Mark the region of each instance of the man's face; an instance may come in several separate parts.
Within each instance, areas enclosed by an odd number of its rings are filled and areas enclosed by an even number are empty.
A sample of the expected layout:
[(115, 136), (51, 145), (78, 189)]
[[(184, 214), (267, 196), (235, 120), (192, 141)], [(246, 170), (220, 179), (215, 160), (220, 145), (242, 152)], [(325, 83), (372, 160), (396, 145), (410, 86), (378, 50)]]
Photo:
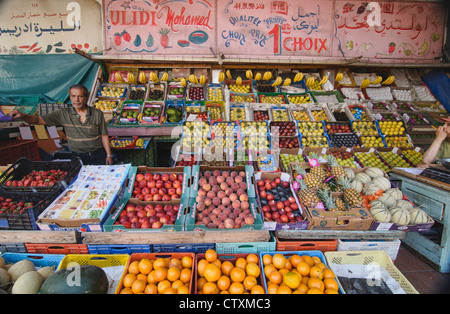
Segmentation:
[(87, 95), (84, 94), (83, 90), (82, 90), (74, 88), (70, 90), (70, 97), (72, 104), (75, 109), (81, 109), (87, 105), (88, 98)]

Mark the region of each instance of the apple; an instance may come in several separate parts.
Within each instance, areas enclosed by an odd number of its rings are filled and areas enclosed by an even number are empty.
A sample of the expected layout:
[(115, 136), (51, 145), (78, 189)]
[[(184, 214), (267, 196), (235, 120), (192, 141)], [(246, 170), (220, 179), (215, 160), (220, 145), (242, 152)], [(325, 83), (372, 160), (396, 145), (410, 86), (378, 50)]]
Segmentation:
[(144, 180), (144, 174), (140, 173), (136, 175), (136, 181), (140, 182), (140, 181)]
[(153, 201), (161, 201), (162, 199), (162, 195), (160, 194), (155, 194), (153, 197)]
[(181, 187), (181, 182), (179, 180), (175, 180), (174, 182), (173, 180), (173, 185), (171, 185), (175, 188)]
[(176, 189), (172, 187), (170, 188), (169, 188), (167, 192), (168, 192), (169, 195), (175, 195), (176, 193)]
[(178, 181), (183, 182), (184, 176), (184, 175), (180, 173), (179, 175), (178, 173), (177, 179)]
[(170, 195), (166, 194), (162, 196), (162, 201), (170, 201), (172, 199)]
[(140, 194), (141, 192), (141, 188), (139, 187), (134, 187), (133, 192), (133, 194)]
[(147, 181), (147, 187), (151, 188), (156, 187), (156, 181), (154, 180), (149, 180), (151, 181)]
[(156, 188), (160, 189), (161, 188), (164, 186), (164, 181), (160, 180), (157, 180), (156, 183)]
[(147, 187), (143, 187), (141, 191), (141, 194), (145, 196), (146, 195), (150, 193), (150, 189)]
[(168, 181), (169, 179), (169, 174), (165, 173), (163, 174), (161, 174), (161, 180), (164, 181)]
[(142, 222), (141, 229), (151, 229), (152, 227), (152, 223), (149, 222), (151, 221), (147, 221), (143, 223)]
[(146, 206), (145, 204), (144, 210), (147, 212), (154, 209), (154, 206), (151, 204), (147, 204)]
[(170, 173), (169, 180), (173, 182), (177, 180), (178, 180), (178, 175), (176, 173), (172, 173), (171, 175)]
[(157, 181), (160, 180), (161, 176), (161, 175), (157, 173), (153, 175), (153, 180)]
[(153, 201), (153, 194), (149, 193), (149, 194), (144, 195), (144, 199), (142, 199), (146, 202)]
[(152, 225), (152, 229), (159, 229), (163, 226), (161, 222), (159, 221), (155, 221)]
[(143, 179), (144, 180), (138, 181), (138, 187), (143, 188), (147, 186), (147, 181)]

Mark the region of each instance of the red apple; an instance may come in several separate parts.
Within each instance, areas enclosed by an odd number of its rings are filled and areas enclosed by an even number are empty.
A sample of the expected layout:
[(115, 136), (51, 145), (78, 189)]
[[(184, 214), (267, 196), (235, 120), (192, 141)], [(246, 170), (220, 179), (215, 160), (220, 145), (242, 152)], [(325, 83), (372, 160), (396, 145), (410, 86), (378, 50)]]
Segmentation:
[(149, 193), (149, 194), (144, 195), (144, 199), (143, 200), (147, 202), (150, 201), (154, 200), (153, 199), (153, 194)]
[(164, 183), (164, 187), (168, 189), (172, 187), (173, 184), (172, 181), (165, 181)]
[(173, 182), (177, 180), (178, 179), (178, 175), (176, 173), (172, 173), (171, 175), (170, 173), (169, 180)]
[(144, 187), (143, 189), (142, 187), (141, 194), (145, 196), (146, 195), (150, 193), (150, 189), (148, 187)]
[(164, 181), (160, 180), (157, 180), (156, 183), (156, 188), (160, 189), (161, 188), (164, 186)]
[(141, 192), (141, 188), (140, 187), (136, 187), (133, 189), (133, 193), (134, 195), (142, 193)]
[(163, 195), (167, 194), (167, 189), (163, 187), (164, 188), (160, 188), (158, 193), (161, 195)]
[(136, 208), (134, 204), (128, 204), (126, 207), (126, 211), (128, 212), (135, 211)]
[(161, 176), (161, 175), (157, 173), (153, 175), (153, 180), (157, 181), (160, 180)]
[(184, 176), (183, 178), (183, 173), (182, 175), (181, 173), (177, 175), (177, 180), (181, 182), (183, 182)]
[(145, 211), (148, 212), (149, 212), (149, 211), (154, 209), (154, 206), (151, 204), (147, 204), (144, 208)]
[(158, 194), (159, 191), (158, 188), (154, 187), (155, 188), (151, 188), (150, 192), (153, 196), (154, 195)]
[(162, 196), (162, 201), (170, 201), (171, 200), (171, 196), (167, 194), (166, 194)]
[(144, 174), (140, 173), (136, 175), (136, 181), (139, 181), (137, 182), (144, 180)]
[(148, 181), (153, 179), (153, 174), (151, 173), (145, 173), (144, 178), (144, 179)]
[(159, 221), (157, 221), (153, 223), (152, 226), (153, 229), (158, 229), (162, 227), (163, 226), (161, 222)]
[(152, 228), (152, 224), (148, 221), (147, 221), (143, 223), (142, 222), (141, 229), (148, 229)]
[(171, 195), (175, 195), (176, 193), (176, 189), (172, 187), (168, 189), (168, 194)]
[(181, 187), (181, 182), (177, 180), (176, 180), (174, 181), (173, 182), (173, 187), (176, 188)]
[(147, 187), (151, 188), (156, 187), (156, 182), (155, 180), (151, 180), (147, 182)]
[(168, 181), (169, 179), (169, 174), (165, 173), (161, 175), (161, 180), (164, 181)]
[(143, 188), (147, 186), (147, 181), (143, 179), (144, 180), (139, 181), (138, 186), (138, 187)]
[(144, 206), (142, 205), (137, 205), (136, 207), (136, 211), (140, 211), (144, 210)]

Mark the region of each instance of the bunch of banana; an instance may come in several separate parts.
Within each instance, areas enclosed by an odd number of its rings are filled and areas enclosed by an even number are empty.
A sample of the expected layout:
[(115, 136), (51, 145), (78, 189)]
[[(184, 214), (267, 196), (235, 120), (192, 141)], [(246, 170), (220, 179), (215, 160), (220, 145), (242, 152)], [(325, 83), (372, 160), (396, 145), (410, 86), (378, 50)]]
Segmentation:
[(303, 73), (299, 72), (299, 74), (298, 72), (294, 78), (294, 82), (298, 82), (302, 80), (304, 76)]
[(306, 84), (306, 86), (310, 87), (311, 86), (315, 83), (315, 78), (313, 76), (309, 76), (307, 79)]
[(376, 85), (380, 84), (382, 82), (382, 78), (381, 76), (377, 76), (377, 77), (373, 82), (372, 80), (371, 84)]
[(189, 81), (194, 84), (198, 84), (198, 80), (195, 74), (191, 74), (189, 77)]
[(260, 72), (258, 72), (255, 76), (255, 80), (257, 81), (261, 80), (262, 76)]
[(205, 85), (206, 83), (206, 79), (205, 75), (201, 75), (199, 81), (199, 82), (201, 85)]
[(253, 74), (252, 70), (248, 70), (247, 69), (246, 74), (247, 79), (252, 80), (253, 78)]
[(278, 86), (282, 84), (282, 78), (278, 76), (272, 85), (272, 86), (276, 87), (274, 86)]
[(371, 82), (370, 83), (370, 79), (366, 78), (365, 77), (361, 83), (360, 87), (364, 89), (365, 88), (369, 87)]
[(146, 75), (144, 71), (142, 71), (139, 73), (139, 77), (138, 79), (141, 84), (146, 84)]
[(181, 86), (186, 87), (187, 83), (186, 78), (181, 78), (180, 82)]
[(263, 80), (271, 80), (272, 78), (272, 73), (271, 71), (267, 71), (264, 73)]
[(120, 72), (121, 71), (116, 71), (114, 75), (114, 76), (116, 80), (116, 81), (121, 82), (125, 82)]
[(237, 77), (236, 81), (236, 85), (242, 85), (242, 79), (239, 75), (239, 77)]
[(144, 148), (144, 143), (145, 143), (143, 139), (138, 139), (136, 142), (136, 147), (140, 148)]
[(128, 72), (127, 75), (127, 82), (133, 84), (135, 84), (137, 82), (134, 73), (130, 72)]
[(335, 81), (338, 82), (342, 81), (344, 77), (343, 73), (339, 72), (336, 74), (336, 76)]
[(220, 71), (219, 76), (218, 80), (219, 78), (219, 83), (223, 82), (224, 80), (225, 82), (225, 73), (222, 71)]
[(328, 76), (324, 76), (319, 83), (319, 85), (323, 85), (328, 82)]
[(391, 75), (392, 76), (389, 76), (386, 80), (381, 83), (384, 85), (389, 85), (394, 83), (395, 79), (395, 77)]
[(161, 78), (161, 81), (165, 82), (168, 81), (169, 77), (168, 73), (166, 72), (164, 72)]
[(152, 82), (157, 83), (159, 82), (159, 79), (156, 73), (152, 72), (150, 74), (150, 78)]
[(227, 70), (226, 73), (227, 78), (231, 80), (232, 79), (232, 75), (230, 70)]
[(286, 78), (283, 84), (283, 86), (290, 86), (292, 82), (292, 80), (290, 78)]
[(141, 122), (143, 117), (143, 113), (140, 113), (137, 118), (138, 122)]

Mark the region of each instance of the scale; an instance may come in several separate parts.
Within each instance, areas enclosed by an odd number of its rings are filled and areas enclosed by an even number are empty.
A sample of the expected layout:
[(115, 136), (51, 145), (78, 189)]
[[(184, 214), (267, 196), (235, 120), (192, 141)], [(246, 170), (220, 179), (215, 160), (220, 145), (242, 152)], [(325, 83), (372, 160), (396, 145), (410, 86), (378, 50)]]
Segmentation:
[(447, 184), (450, 184), (450, 170), (443, 167), (441, 167), (431, 166), (423, 171), (420, 175), (437, 181), (443, 182)]

